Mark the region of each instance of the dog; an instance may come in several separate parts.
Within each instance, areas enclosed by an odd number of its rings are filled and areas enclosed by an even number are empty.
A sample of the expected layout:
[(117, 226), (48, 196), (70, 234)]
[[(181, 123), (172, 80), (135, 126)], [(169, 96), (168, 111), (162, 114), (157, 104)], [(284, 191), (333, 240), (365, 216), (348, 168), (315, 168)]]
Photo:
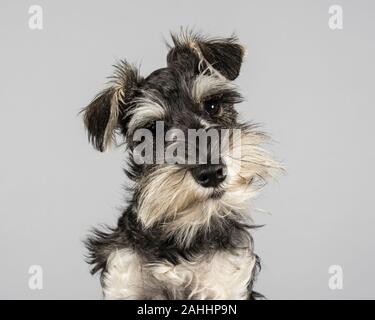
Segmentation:
[[(171, 33), (172, 42), (168, 45), (167, 66), (153, 72), (146, 77), (142, 77), (136, 67), (123, 60), (114, 66), (115, 70), (106, 89), (99, 93), (83, 111), (83, 117), (89, 140), (98, 151), (105, 151), (113, 144), (124, 145), (117, 140), (123, 140), (127, 151), (127, 163), (125, 171), (132, 184), (129, 188), (130, 198), (126, 208), (114, 228), (95, 229), (86, 242), (89, 253), (88, 261), (92, 266), (91, 273), (100, 272), (104, 299), (254, 299), (262, 296), (252, 289), (260, 266), (259, 257), (254, 253), (251, 229), (255, 227), (248, 212), (249, 201), (257, 195), (267, 181), (281, 170), (281, 166), (262, 146), (269, 138), (254, 124), (240, 122), (235, 106), (243, 100), (233, 81), (239, 76), (245, 50), (236, 36), (225, 38), (211, 38), (189, 31), (183, 31), (178, 34)], [(161, 123), (161, 133), (170, 131), (184, 135), (191, 130), (198, 130), (204, 133), (211, 129), (219, 131), (218, 137), (223, 138), (222, 130), (233, 130), (227, 135), (232, 140), (220, 149), (215, 163), (211, 151), (221, 142), (210, 140), (206, 147), (190, 147), (191, 141), (185, 142), (175, 136), (163, 145), (162, 150), (172, 158), (177, 152), (166, 149), (178, 146), (184, 155), (177, 156), (180, 161), (195, 151), (208, 155), (208, 161), (173, 162), (159, 161), (161, 150), (155, 146), (161, 139), (154, 139)], [(140, 161), (140, 145), (148, 152), (148, 161)], [(151, 140), (139, 139), (139, 130), (146, 130)], [(239, 156), (233, 156), (234, 149), (239, 149)]]

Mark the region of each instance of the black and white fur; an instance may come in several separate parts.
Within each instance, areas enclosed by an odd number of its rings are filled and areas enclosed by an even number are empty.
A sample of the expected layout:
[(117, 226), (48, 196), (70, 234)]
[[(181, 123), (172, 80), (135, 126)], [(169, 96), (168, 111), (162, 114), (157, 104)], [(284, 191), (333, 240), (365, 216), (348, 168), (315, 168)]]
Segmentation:
[[(248, 299), (257, 297), (252, 287), (261, 262), (253, 251), (252, 237), (248, 231), (253, 227), (248, 212), (248, 201), (257, 194), (266, 180), (281, 168), (260, 146), (268, 138), (253, 125), (238, 122), (235, 107), (242, 99), (233, 82), (239, 74), (245, 51), (236, 38), (208, 38), (189, 32), (183, 32), (179, 35), (172, 35), (173, 44), (168, 47), (167, 67), (156, 70), (143, 79), (136, 68), (123, 61), (117, 65), (109, 87), (100, 93), (84, 110), (84, 119), (90, 140), (96, 149), (103, 152), (115, 139), (115, 135), (124, 137), (128, 153), (128, 164), (125, 171), (134, 184), (129, 189), (132, 195), (127, 207), (119, 219), (116, 227), (105, 230), (95, 230), (86, 243), (90, 253), (89, 258), (93, 273), (100, 272), (104, 296), (108, 299)], [(133, 158), (133, 151), (138, 143), (131, 138), (137, 128), (155, 129), (155, 121), (164, 121), (166, 129), (178, 128), (184, 131), (190, 128), (205, 129), (212, 127), (241, 129), (241, 159), (234, 159), (224, 152), (221, 157), (227, 173), (224, 181), (216, 187), (204, 187), (197, 182), (193, 171), (201, 165), (159, 164), (137, 164)], [(230, 170), (235, 162), (241, 166), (241, 170), (235, 173)], [(216, 113), (210, 112), (213, 105)]]

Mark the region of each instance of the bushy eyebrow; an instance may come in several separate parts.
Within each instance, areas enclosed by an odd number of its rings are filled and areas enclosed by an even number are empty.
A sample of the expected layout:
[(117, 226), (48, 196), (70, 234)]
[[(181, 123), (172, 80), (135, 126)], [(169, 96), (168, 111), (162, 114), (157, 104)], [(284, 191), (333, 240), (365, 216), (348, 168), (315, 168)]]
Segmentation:
[(238, 93), (237, 88), (233, 83), (229, 81), (224, 78), (213, 75), (207, 75), (202, 73), (196, 77), (193, 83), (192, 88), (192, 96), (193, 100), (197, 103), (201, 103), (205, 101), (213, 99), (222, 100), (228, 100), (228, 102), (237, 103), (241, 102), (243, 97)]
[(223, 90), (223, 91), (209, 95), (205, 96), (201, 102), (205, 103), (206, 102), (218, 103), (223, 104), (232, 105), (237, 104), (242, 102), (243, 100), (242, 96), (237, 91), (231, 90)]
[(128, 112), (126, 116), (130, 118), (128, 125), (129, 129), (133, 130), (138, 127), (142, 127), (147, 125), (151, 121), (162, 120), (165, 116), (165, 111), (166, 109), (162, 101), (155, 94), (148, 92), (144, 92), (144, 97), (134, 98), (132, 109)]

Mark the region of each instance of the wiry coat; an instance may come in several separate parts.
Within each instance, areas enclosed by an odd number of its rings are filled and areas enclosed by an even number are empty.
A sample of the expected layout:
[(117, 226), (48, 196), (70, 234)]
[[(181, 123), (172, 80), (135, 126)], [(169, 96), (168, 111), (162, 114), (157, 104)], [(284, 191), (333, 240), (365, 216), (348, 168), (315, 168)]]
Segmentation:
[[(244, 50), (235, 37), (220, 39), (209, 39), (185, 31), (179, 36), (172, 36), (173, 42), (167, 57), (167, 67), (155, 71), (146, 78), (142, 78), (136, 69), (123, 61), (117, 67), (109, 88), (100, 93), (84, 111), (84, 117), (90, 140), (98, 150), (103, 151), (113, 140), (115, 133), (120, 133), (126, 140), (129, 157), (125, 171), (133, 182), (130, 190), (132, 196), (127, 208), (121, 215), (115, 228), (95, 232), (87, 241), (93, 273), (100, 272), (104, 295), (110, 299), (243, 299), (254, 298), (253, 284), (260, 265), (259, 258), (253, 253), (253, 243), (249, 231), (254, 227), (248, 214), (248, 200), (255, 196), (269, 177), (281, 167), (259, 146), (268, 138), (253, 125), (239, 123), (234, 105), (243, 101), (232, 81), (239, 75)], [(155, 136), (155, 124), (163, 120), (164, 130), (177, 128), (183, 132), (193, 129), (225, 128), (241, 130), (240, 139), (241, 158), (232, 157), (230, 151), (236, 148), (233, 143), (221, 152), (220, 156), (227, 169), (227, 178), (216, 188), (202, 188), (192, 176), (192, 164), (140, 163), (135, 162), (136, 147), (141, 143), (133, 137), (138, 128), (148, 128)], [(210, 113), (204, 108), (214, 104), (218, 106), (219, 113)], [(152, 155), (154, 161), (158, 155)], [(241, 168), (235, 172), (235, 166)]]

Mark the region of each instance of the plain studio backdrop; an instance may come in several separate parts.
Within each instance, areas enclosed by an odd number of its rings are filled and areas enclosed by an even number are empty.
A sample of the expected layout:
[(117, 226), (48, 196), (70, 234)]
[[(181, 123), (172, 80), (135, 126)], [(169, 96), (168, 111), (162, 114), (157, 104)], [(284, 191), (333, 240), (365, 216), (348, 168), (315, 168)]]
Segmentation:
[[(374, 124), (375, 108), (374, 84), (375, 66), (375, 3), (371, 1), (275, 1), (174, 1), (18, 1), (2, 0), (0, 6), (0, 102), (0, 218), (0, 298), (52, 298), (93, 299), (101, 298), (99, 279), (89, 274), (89, 267), (84, 261), (85, 249), (82, 242), (91, 227), (104, 223), (111, 225), (115, 223), (126, 198), (123, 186), (127, 184), (122, 168), (125, 156), (122, 148), (103, 153), (96, 152), (88, 142), (79, 111), (103, 88), (115, 62), (123, 58), (140, 65), (143, 76), (165, 65), (167, 50), (163, 41), (169, 37), (169, 31), (178, 31), (181, 26), (189, 26), (213, 36), (228, 36), (235, 31), (248, 51), (238, 82), (246, 101), (238, 106), (242, 119), (258, 122), (276, 140), (269, 147), (287, 169), (288, 174), (269, 184), (265, 191), (256, 201), (253, 216), (256, 223), (266, 225), (254, 233), (256, 251), (264, 263), (255, 288), (271, 299), (320, 299), (375, 298), (375, 242), (374, 238), (375, 206), (374, 186), (375, 176)], [(29, 7), (38, 4), (43, 8), (43, 30), (29, 29)], [(340, 5), (343, 10), (343, 29), (332, 30), (328, 25), (331, 5)], [(43, 272), (43, 290), (32, 290), (29, 286), (30, 266), (39, 265)], [(332, 290), (329, 285), (329, 266), (339, 266), (343, 272), (343, 286), (341, 290)]]

